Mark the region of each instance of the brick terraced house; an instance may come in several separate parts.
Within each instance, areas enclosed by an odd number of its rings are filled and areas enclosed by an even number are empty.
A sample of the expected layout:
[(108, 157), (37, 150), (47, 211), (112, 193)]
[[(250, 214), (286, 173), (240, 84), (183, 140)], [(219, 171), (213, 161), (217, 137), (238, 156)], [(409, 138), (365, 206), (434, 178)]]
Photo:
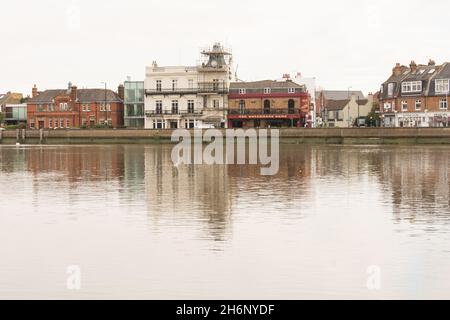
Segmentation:
[(448, 127), (450, 124), (450, 113), (448, 107), (448, 102), (450, 75), (450, 63), (445, 63), (438, 65), (431, 59), (427, 65), (417, 65), (413, 60), (408, 67), (397, 63), (393, 70), (391, 75), (387, 81), (382, 84), (380, 92), (380, 108), (382, 123), (385, 127)]
[(237, 82), (231, 83), (229, 96), (228, 125), (229, 128), (246, 128), (305, 127), (305, 125), (311, 125), (310, 116), (310, 97), (304, 85), (300, 85), (290, 80), (280, 81), (265, 80), (253, 82)]
[(32, 90), (32, 97), (27, 103), (27, 127), (31, 129), (59, 129), (78, 128), (82, 127), (91, 128), (98, 126), (108, 125), (114, 128), (123, 126), (123, 105), (124, 87), (120, 85), (117, 93), (110, 90), (100, 89), (78, 89), (70, 84), (68, 89), (57, 89), (38, 92), (35, 85)]

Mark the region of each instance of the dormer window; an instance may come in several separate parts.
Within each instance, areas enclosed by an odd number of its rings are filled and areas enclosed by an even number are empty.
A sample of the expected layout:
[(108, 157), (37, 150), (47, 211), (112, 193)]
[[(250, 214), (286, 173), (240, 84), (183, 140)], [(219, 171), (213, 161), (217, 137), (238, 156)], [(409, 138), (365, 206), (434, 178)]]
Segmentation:
[(435, 90), (437, 94), (448, 94), (449, 92), (449, 79), (438, 79), (436, 80), (435, 81), (435, 85), (436, 89)]
[(393, 97), (394, 93), (394, 83), (389, 83), (388, 86), (388, 95), (389, 97)]
[(246, 89), (239, 89), (239, 94), (246, 94)]
[(408, 82), (403, 82), (402, 85), (402, 93), (420, 93), (422, 90), (422, 82), (420, 81), (412, 81)]
[(264, 88), (264, 94), (270, 94), (271, 92), (271, 88)]

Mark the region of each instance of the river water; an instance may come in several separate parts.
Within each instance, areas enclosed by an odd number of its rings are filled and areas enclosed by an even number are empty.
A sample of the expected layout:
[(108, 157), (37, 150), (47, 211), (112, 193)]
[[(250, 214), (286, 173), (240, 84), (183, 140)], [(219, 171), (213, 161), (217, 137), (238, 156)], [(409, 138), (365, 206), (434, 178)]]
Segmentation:
[[(277, 176), (262, 176), (256, 166), (172, 166), (170, 145), (40, 146), (0, 146), (0, 298), (51, 299), (105, 299), (110, 298), (143, 299), (405, 299), (450, 299), (450, 148), (443, 146), (310, 146), (285, 144), (280, 148), (280, 170)], [(70, 286), (74, 265), (79, 291)]]

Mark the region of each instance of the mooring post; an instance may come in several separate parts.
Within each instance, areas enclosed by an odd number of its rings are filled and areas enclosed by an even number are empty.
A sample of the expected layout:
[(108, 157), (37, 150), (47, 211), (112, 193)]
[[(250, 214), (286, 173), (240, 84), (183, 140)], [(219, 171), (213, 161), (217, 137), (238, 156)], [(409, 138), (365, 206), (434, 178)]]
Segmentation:
[(19, 143), (20, 139), (20, 129), (16, 129), (16, 142)]
[(26, 130), (24, 129), (22, 129), (22, 140), (25, 141), (26, 135)]

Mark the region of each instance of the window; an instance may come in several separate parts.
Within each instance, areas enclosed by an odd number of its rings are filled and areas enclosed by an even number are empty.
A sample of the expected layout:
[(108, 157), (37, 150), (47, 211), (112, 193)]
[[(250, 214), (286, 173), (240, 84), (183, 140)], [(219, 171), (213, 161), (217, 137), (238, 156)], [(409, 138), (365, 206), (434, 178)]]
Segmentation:
[(59, 106), (60, 111), (63, 111), (64, 109), (64, 104), (62, 103), (60, 103)]
[(264, 88), (264, 94), (270, 94), (271, 92), (271, 88)]
[(449, 79), (438, 79), (436, 80), (435, 81), (436, 93), (449, 93)]
[(246, 94), (246, 89), (239, 89), (239, 94)]
[(395, 84), (393, 83), (389, 83), (388, 86), (388, 95), (389, 97), (393, 97), (394, 93), (394, 88)]
[(109, 111), (110, 113), (111, 109), (111, 105), (109, 104), (107, 104), (107, 111)]
[(188, 113), (194, 113), (194, 109), (195, 103), (194, 105), (194, 100), (188, 100)]
[(430, 69), (428, 73), (431, 74), (435, 72), (435, 69)]
[(384, 110), (386, 111), (391, 110), (392, 106), (391, 103), (384, 103)]
[(60, 119), (60, 128), (64, 128), (64, 119)]
[(295, 93), (296, 91), (296, 89), (294, 88), (288, 88), (288, 93)]
[(160, 100), (156, 101), (156, 106), (155, 108), (156, 114), (162, 114), (162, 102), (163, 101)]
[(172, 100), (172, 114), (178, 114), (178, 100)]
[(58, 128), (58, 119), (55, 119), (54, 122), (54, 128)]
[(213, 79), (213, 90), (215, 91), (219, 90), (219, 80), (217, 79)]
[(53, 126), (53, 120), (51, 119), (49, 119), (49, 128), (52, 128)]
[(422, 82), (420, 81), (412, 81), (410, 82), (406, 82), (402, 83), (402, 93), (408, 93), (421, 92), (422, 90)]
[(407, 101), (402, 101), (401, 104), (402, 111), (407, 111), (408, 109), (408, 105)]
[(415, 105), (415, 110), (417, 111), (421, 110), (421, 100), (416, 100)]
[(193, 88), (194, 80), (193, 79), (189, 79), (188, 82), (188, 87), (191, 91)]
[(82, 111), (85, 112), (86, 111), (86, 107), (83, 103), (82, 107)]
[(213, 107), (215, 108), (219, 108), (220, 106), (220, 101), (216, 99), (214, 99), (213, 102)]
[(66, 121), (66, 128), (70, 128), (70, 121), (68, 118)]
[(439, 108), (445, 110), (449, 109), (448, 108), (448, 102), (446, 98), (444, 98), (440, 100), (439, 104)]
[(160, 80), (156, 80), (156, 90), (157, 92), (161, 92), (162, 90), (162, 81)]
[(245, 114), (245, 100), (240, 100), (239, 103), (239, 113), (241, 114)]
[(172, 91), (176, 91), (177, 89), (177, 80), (172, 80)]

